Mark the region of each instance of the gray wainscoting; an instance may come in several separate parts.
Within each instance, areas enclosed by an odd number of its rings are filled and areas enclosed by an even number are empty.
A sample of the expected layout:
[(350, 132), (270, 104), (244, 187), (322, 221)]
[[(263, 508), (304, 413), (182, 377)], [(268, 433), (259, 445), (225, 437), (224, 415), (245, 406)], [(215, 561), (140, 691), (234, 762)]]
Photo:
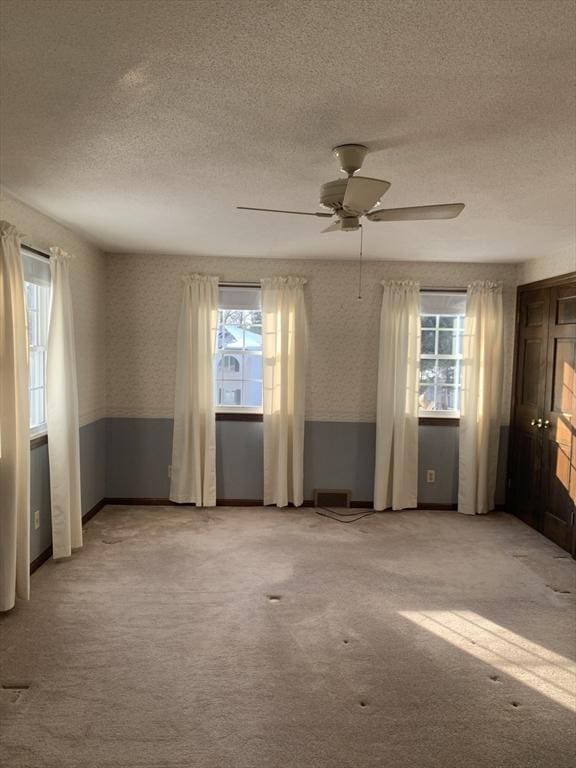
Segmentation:
[(106, 496), (106, 443), (107, 419), (101, 419), (80, 428), (80, 451), (82, 498), (82, 514), (84, 515), (88, 512)]
[[(168, 469), (171, 462), (173, 423), (171, 419), (155, 419), (109, 418), (96, 421), (80, 428), (82, 510), (83, 516), (103, 498), (168, 498), (170, 484)], [(304, 494), (306, 499), (312, 498), (314, 488), (339, 488), (351, 490), (354, 501), (368, 501), (372, 499), (374, 471), (375, 424), (362, 422), (307, 422), (305, 436), (305, 465)], [(262, 422), (218, 421), (216, 425), (217, 447), (217, 496), (222, 499), (261, 499), (263, 483)], [(458, 470), (458, 428), (454, 426), (421, 426), (419, 453), (419, 504), (455, 504), (457, 500)], [(49, 457), (47, 444), (31, 450), (31, 561), (51, 545)], [(496, 502), (504, 503), (508, 428), (502, 426)], [(426, 482), (426, 469), (435, 469), (437, 482), (431, 484)], [(40, 529), (34, 529), (34, 512), (40, 511)]]
[[(32, 449), (30, 457), (30, 556), (31, 562), (51, 545), (51, 522), (49, 460), (48, 445), (44, 444)], [(82, 498), (82, 514), (84, 515), (106, 496), (106, 419), (101, 419), (80, 428), (80, 451)], [(40, 528), (34, 529), (34, 516), (37, 509), (40, 513)]]
[[(110, 418), (107, 424), (107, 496), (113, 498), (130, 497), (167, 498), (170, 484), (168, 468), (171, 463), (172, 419), (146, 419)], [(374, 471), (375, 424), (362, 422), (307, 422), (305, 437), (305, 468), (304, 497), (311, 500), (313, 488), (343, 488), (352, 490), (352, 500), (367, 501), (372, 498)], [(217, 421), (217, 496), (223, 499), (262, 499), (262, 424), (258, 422)], [(419, 466), (419, 504), (455, 504), (457, 500), (458, 470), (458, 426), (420, 426)], [(505, 471), (508, 428), (502, 427), (497, 502), (503, 504), (505, 493)], [(426, 469), (435, 469), (436, 483), (426, 483)]]
[[(30, 459), (30, 555), (31, 562), (51, 545), (51, 525), (50, 486), (48, 452), (48, 447), (46, 443), (31, 450)], [(40, 527), (35, 530), (34, 523), (35, 511), (40, 512)]]
[[(173, 419), (159, 419), (109, 418), (107, 428), (107, 497), (112, 498), (168, 498), (170, 485), (169, 468), (171, 464)], [(262, 499), (263, 480), (262, 424), (258, 422), (218, 421), (216, 425), (217, 455), (217, 497), (225, 499)]]

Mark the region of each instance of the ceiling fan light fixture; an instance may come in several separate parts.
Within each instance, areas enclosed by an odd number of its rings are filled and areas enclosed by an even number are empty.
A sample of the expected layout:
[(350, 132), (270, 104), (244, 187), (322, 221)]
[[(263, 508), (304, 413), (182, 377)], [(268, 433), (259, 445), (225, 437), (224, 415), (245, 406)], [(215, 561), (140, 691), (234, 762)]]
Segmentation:
[(360, 227), (359, 219), (356, 217), (342, 217), (341, 222), (340, 231), (357, 231)]

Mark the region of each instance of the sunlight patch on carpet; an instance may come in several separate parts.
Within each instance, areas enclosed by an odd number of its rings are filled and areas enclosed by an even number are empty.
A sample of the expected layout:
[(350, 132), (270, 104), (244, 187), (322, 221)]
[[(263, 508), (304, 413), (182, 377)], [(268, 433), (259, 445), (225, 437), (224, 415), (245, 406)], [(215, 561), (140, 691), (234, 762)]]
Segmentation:
[(444, 640), (544, 695), (572, 711), (576, 711), (576, 663), (518, 635), (472, 611), (437, 611), (400, 611), (399, 614)]

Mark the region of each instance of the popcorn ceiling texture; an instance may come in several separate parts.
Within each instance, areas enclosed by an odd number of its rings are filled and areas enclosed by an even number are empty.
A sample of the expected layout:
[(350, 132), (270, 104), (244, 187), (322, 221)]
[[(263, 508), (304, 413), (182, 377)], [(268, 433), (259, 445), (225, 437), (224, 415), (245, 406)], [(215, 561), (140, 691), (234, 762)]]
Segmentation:
[(62, 225), (3, 192), (0, 201), (0, 218), (13, 223), (23, 236), (23, 242), (45, 252), (52, 246), (58, 246), (76, 257), (71, 263), (71, 285), (74, 311), (79, 397), (79, 416), (81, 425), (89, 423), (105, 416), (106, 402), (105, 339), (104, 307), (106, 302), (105, 257), (97, 248)]
[(294, 260), (132, 255), (107, 255), (107, 336), (108, 416), (119, 417), (172, 417), (176, 360), (176, 330), (182, 290), (181, 275), (193, 272), (212, 274), (229, 281), (256, 281), (265, 276), (298, 275), (307, 278), (305, 291), (310, 333), (310, 346), (306, 398), (306, 416), (308, 420), (331, 421), (375, 421), (379, 319), (382, 279), (418, 279), (423, 287), (464, 288), (472, 280), (501, 280), (504, 285), (505, 335), (505, 370), (502, 421), (507, 424), (509, 416), (517, 265), (396, 262), (366, 262), (363, 267), (363, 300), (358, 300), (358, 263), (349, 261)]
[(373, 224), (366, 228), (366, 257), (386, 260), (519, 262), (559, 250), (574, 237), (574, 0), (170, 0), (49, 0), (2, 0), (1, 53), (3, 184), (27, 203), (85, 232), (109, 252), (178, 253), (182, 255), (349, 259), (357, 250), (354, 237), (320, 234), (323, 225), (317, 219), (235, 211), (236, 205), (315, 210), (320, 184), (339, 176), (330, 148), (343, 142), (364, 141), (370, 149), (361, 173), (391, 181), (383, 207), (462, 201), (467, 207), (458, 219), (448, 222)]
[(530, 260), (524, 263), (521, 268), (520, 279), (521, 284), (528, 283), (576, 271), (576, 246), (571, 246), (553, 255)]

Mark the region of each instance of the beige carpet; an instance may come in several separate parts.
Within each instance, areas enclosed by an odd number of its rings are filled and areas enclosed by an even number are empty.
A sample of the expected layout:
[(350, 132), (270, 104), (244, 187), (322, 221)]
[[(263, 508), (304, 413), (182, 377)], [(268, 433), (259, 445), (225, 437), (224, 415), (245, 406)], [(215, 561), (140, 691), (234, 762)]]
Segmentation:
[(318, 517), (312, 510), (140, 508), (106, 507), (85, 528), (85, 549), (68, 562), (44, 564), (32, 578), (32, 600), (0, 619), (0, 702), (1, 732), (0, 763), (7, 768), (423, 768), (562, 768), (574, 765), (574, 677), (567, 660), (575, 655), (574, 563), (562, 550), (506, 514), (471, 518), (445, 512), (382, 513), (349, 526)]

